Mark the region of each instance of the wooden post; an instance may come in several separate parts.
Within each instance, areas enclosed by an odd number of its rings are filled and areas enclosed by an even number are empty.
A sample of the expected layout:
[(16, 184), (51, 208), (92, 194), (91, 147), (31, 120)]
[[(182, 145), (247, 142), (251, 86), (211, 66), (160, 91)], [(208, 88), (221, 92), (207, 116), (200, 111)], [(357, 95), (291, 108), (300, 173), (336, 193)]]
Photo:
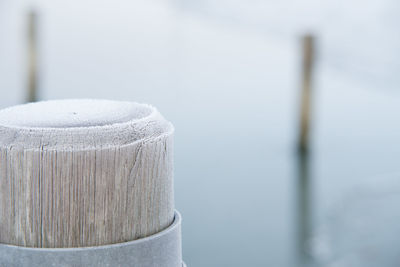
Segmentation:
[(312, 74), (314, 58), (314, 37), (311, 35), (305, 35), (302, 39), (302, 52), (303, 56), (302, 69), (302, 83), (300, 115), (300, 127), (298, 144), (298, 148), (301, 153), (307, 153), (309, 149), (310, 135), (311, 105), (312, 91), (311, 87), (312, 79)]
[(12, 107), (0, 111), (0, 243), (27, 247), (48, 248), (64, 248), (105, 245), (129, 241), (155, 234), (170, 226), (174, 219), (173, 186), (173, 126), (161, 116), (157, 110), (150, 106), (136, 103), (99, 100), (60, 100), (33, 103)]
[(28, 22), (27, 29), (28, 27), (27, 36), (27, 40), (28, 48), (27, 46), (28, 67), (27, 72), (28, 70), (27, 94), (27, 102), (34, 102), (38, 100), (37, 92), (38, 88), (38, 65), (37, 58), (38, 60), (37, 37), (37, 33), (38, 29), (37, 24), (37, 15), (35, 11), (31, 10), (28, 14)]
[(296, 159), (297, 177), (295, 205), (296, 209), (296, 237), (297, 265), (302, 266), (308, 266), (313, 262), (309, 254), (309, 248), (308, 246), (310, 237), (312, 222), (312, 197), (311, 178), (310, 163), (309, 159), (310, 143), (311, 106), (312, 94), (312, 79), (314, 59), (315, 58), (314, 37), (311, 35), (306, 35), (302, 37), (302, 79), (300, 105), (300, 111), (299, 134), (297, 147), (299, 152)]

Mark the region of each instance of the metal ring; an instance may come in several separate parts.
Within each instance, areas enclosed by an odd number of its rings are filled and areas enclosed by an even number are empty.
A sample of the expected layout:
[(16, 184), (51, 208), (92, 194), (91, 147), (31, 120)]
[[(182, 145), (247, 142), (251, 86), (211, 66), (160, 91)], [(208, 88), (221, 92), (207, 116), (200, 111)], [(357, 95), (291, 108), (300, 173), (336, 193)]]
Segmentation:
[(182, 260), (181, 233), (181, 216), (177, 210), (175, 214), (174, 222), (166, 229), (148, 237), (128, 242), (93, 247), (71, 248), (31, 248), (2, 244), (0, 244), (0, 266), (36, 267), (49, 266), (59, 266), (63, 267), (72, 266), (97, 266), (111, 267), (118, 266), (147, 267), (178, 267), (185, 266)]

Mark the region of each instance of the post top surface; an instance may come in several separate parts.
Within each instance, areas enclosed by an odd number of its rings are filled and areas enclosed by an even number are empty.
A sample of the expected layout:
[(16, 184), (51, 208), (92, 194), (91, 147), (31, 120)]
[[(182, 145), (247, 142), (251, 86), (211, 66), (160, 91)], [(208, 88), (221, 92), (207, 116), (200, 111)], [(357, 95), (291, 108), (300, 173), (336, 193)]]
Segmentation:
[(124, 146), (140, 141), (152, 141), (163, 135), (170, 135), (173, 131), (173, 126), (158, 111), (154, 106), (132, 102), (105, 100), (77, 99), (53, 100), (19, 105), (0, 110), (0, 147), (31, 149), (82, 150)]
[(19, 105), (0, 110), (0, 125), (7, 127), (40, 128), (63, 128), (80, 127), (103, 126), (118, 123), (122, 123), (133, 120), (139, 120), (144, 118), (152, 113), (153, 108), (149, 106), (132, 102), (128, 102), (105, 100), (83, 99), (69, 99), (65, 100), (53, 100)]

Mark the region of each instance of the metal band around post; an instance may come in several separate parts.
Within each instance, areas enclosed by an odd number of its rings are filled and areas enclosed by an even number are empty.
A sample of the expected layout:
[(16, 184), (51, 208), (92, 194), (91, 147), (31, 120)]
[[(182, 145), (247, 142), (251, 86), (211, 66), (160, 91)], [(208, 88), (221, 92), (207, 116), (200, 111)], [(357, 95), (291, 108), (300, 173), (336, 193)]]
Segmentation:
[(176, 210), (174, 221), (167, 229), (148, 237), (128, 242), (114, 244), (94, 247), (70, 248), (30, 248), (10, 245), (0, 244), (0, 266), (36, 267), (49, 266), (82, 266), (111, 267), (118, 266), (147, 267), (180, 267), (185, 266), (182, 260), (181, 233), (181, 215)]

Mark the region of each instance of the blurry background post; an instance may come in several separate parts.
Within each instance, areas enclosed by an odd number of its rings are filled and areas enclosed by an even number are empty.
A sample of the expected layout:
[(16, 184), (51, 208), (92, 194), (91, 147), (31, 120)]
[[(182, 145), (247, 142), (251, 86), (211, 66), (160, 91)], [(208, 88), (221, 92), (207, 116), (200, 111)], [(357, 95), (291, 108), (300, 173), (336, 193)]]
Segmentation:
[(302, 65), (302, 81), (301, 100), (300, 121), (299, 142), (298, 144), (299, 152), (303, 154), (308, 152), (309, 148), (310, 138), (310, 130), (311, 110), (312, 90), (311, 86), (312, 78), (314, 55), (314, 37), (308, 34), (302, 37), (303, 60)]
[(310, 129), (311, 113), (312, 87), (311, 89), (314, 57), (314, 37), (311, 35), (304, 35), (301, 39), (301, 51), (302, 55), (301, 78), (300, 117), (298, 147), (298, 152), (296, 162), (297, 181), (295, 202), (296, 225), (295, 225), (297, 235), (296, 248), (298, 255), (297, 263), (307, 267), (311, 264), (310, 251), (308, 246), (312, 228), (312, 209), (311, 200), (312, 196), (311, 183), (310, 163), (309, 159), (310, 155)]
[(28, 66), (27, 70), (28, 72), (27, 91), (27, 95), (26, 102), (34, 102), (38, 100), (38, 51), (37, 46), (38, 24), (38, 16), (35, 10), (31, 9), (28, 13), (27, 18), (28, 16), (27, 23), (27, 62)]

